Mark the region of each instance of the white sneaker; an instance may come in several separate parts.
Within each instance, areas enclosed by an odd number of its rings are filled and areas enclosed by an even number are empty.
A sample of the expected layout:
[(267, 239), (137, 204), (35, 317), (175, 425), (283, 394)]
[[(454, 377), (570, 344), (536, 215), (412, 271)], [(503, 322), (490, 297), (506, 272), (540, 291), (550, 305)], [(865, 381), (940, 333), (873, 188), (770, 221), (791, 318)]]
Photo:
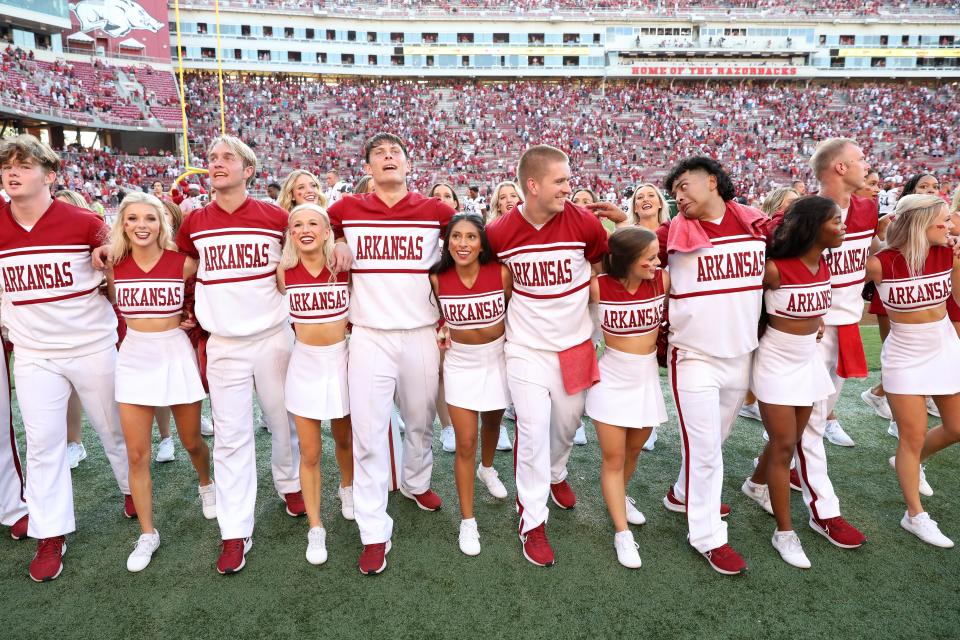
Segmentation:
[(644, 514), (635, 507), (635, 501), (632, 497), (626, 496), (626, 518), (629, 523), (635, 525), (643, 525), (646, 521)]
[(214, 435), (214, 429), (212, 420), (206, 416), (201, 416), (201, 426), (200, 430), (201, 436), (209, 437)]
[(466, 556), (478, 556), (481, 550), (479, 534), (475, 518), (461, 520), (459, 535), (459, 548)]
[(931, 519), (928, 513), (923, 512), (911, 518), (906, 511), (900, 523), (904, 529), (912, 533), (925, 542), (934, 546), (945, 548), (952, 548), (954, 545), (953, 541), (941, 533), (935, 521)]
[(355, 520), (353, 495), (352, 486), (348, 487), (338, 486), (338, 493), (341, 503), (341, 509), (342, 517), (346, 520), (351, 521)]
[(142, 534), (139, 538), (132, 553), (128, 556), (127, 563), (127, 569), (131, 572), (139, 572), (146, 568), (149, 564), (153, 554), (159, 546), (160, 542), (159, 534), (155, 529), (153, 534)]
[(831, 443), (838, 446), (851, 447), (855, 446), (854, 442), (841, 426), (838, 420), (828, 420), (825, 429), (825, 438)]
[(872, 393), (871, 389), (868, 388), (862, 392), (860, 396), (863, 401), (874, 410), (877, 415), (888, 420), (892, 419), (892, 415), (889, 406), (888, 402), (885, 396), (878, 396)]
[(405, 432), (405, 423), (400, 415), (398, 407), (394, 404), (392, 416), (392, 419), (396, 420), (399, 430), (401, 434)]
[(615, 534), (614, 542), (618, 561), (625, 567), (633, 569), (640, 568), (642, 564), (638, 551), (639, 546), (635, 541), (631, 531), (627, 530)]
[(810, 569), (811, 563), (804, 552), (800, 541), (796, 533), (793, 530), (784, 532), (776, 530), (774, 533), (771, 541), (773, 546), (779, 553), (785, 562), (794, 567), (802, 569)]
[(308, 544), (305, 556), (308, 562), (313, 565), (321, 565), (325, 563), (328, 556), (325, 542), (326, 540), (326, 532), (324, 528), (318, 526), (310, 528), (308, 532)]
[(496, 450), (501, 451), (509, 451), (513, 449), (513, 446), (508, 433), (506, 426), (501, 424)]
[(741, 489), (744, 494), (758, 504), (769, 514), (773, 515), (772, 505), (770, 501), (769, 489), (767, 485), (754, 483), (750, 478), (747, 478), (742, 485)]
[(934, 401), (932, 397), (926, 396), (926, 409), (928, 414), (935, 417), (940, 418), (941, 416), (939, 410)]
[(515, 407), (511, 404), (506, 408), (504, 412), (503, 419), (512, 421), (516, 421), (516, 416)]
[(758, 405), (755, 401), (753, 404), (743, 404), (739, 411), (739, 416), (742, 417), (758, 421), (762, 421)]
[[(925, 466), (920, 464), (919, 481), (919, 485), (918, 490), (921, 495), (929, 497), (934, 495), (933, 489), (929, 484), (925, 476)], [(892, 456), (887, 460), (892, 468), (896, 469), (896, 456)]]
[(80, 462), (87, 458), (87, 454), (84, 445), (81, 443), (76, 443), (70, 442), (67, 446), (67, 455), (71, 469), (77, 468)]
[(899, 439), (899, 435), (897, 422), (891, 419), (888, 427), (887, 434), (898, 439)]
[(581, 417), (580, 425), (576, 431), (573, 440), (573, 445), (587, 445), (587, 438), (585, 430), (585, 425)]
[(477, 470), (477, 476), (483, 483), (491, 495), (495, 498), (502, 499), (506, 498), (508, 494), (507, 490), (498, 476), (498, 472), (492, 467), (486, 467), (481, 464)]
[(174, 445), (172, 437), (162, 438), (157, 449), (156, 461), (161, 463), (174, 461), (175, 459)]
[(657, 430), (655, 426), (647, 440), (644, 444), (642, 448), (645, 451), (654, 451), (656, 442), (658, 438)]
[(443, 451), (451, 453), (456, 452), (456, 445), (455, 432), (452, 426), (444, 426), (441, 432), (441, 442)]
[(761, 433), (762, 439), (764, 442), (769, 442), (769, 435), (765, 428), (764, 428)]
[(204, 519), (212, 520), (217, 517), (215, 484), (212, 482), (208, 485), (198, 487), (198, 493), (201, 500)]

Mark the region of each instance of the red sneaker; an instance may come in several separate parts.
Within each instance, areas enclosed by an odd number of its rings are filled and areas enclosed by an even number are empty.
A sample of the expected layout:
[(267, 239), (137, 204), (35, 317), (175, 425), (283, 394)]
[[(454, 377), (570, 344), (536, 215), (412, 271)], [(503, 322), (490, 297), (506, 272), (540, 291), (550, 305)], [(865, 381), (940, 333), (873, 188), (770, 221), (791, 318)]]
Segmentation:
[(66, 550), (65, 535), (38, 540), (36, 553), (29, 566), (30, 578), (37, 582), (53, 581), (61, 574), (63, 567), (62, 558)]
[(520, 534), (520, 538), (524, 557), (530, 562), (538, 566), (552, 566), (555, 562), (555, 557), (546, 535), (545, 528), (545, 524), (542, 524), (524, 534)]
[(10, 527), (10, 534), (13, 540), (20, 540), (27, 536), (28, 524), (29, 515), (25, 515)]
[(795, 468), (790, 470), (790, 474), (789, 479), (791, 489), (797, 491), (802, 491), (802, 487), (800, 477), (798, 472)]
[(306, 512), (302, 491), (296, 491), (298, 492), (284, 494), (283, 497), (286, 506), (285, 509), (287, 514), (293, 517), (305, 516)]
[(574, 492), (567, 481), (563, 481), (556, 483), (550, 485), (550, 494), (553, 502), (559, 507), (563, 509), (571, 509), (575, 507), (576, 503), (576, 496)]
[[(686, 513), (686, 504), (677, 499), (674, 493), (673, 486), (671, 486), (668, 491), (663, 500), (663, 504), (667, 510), (677, 513)], [(730, 507), (725, 503), (721, 503), (720, 508), (720, 514), (721, 518), (726, 518), (730, 513)]]
[(839, 516), (822, 520), (811, 518), (808, 523), (812, 529), (822, 535), (835, 545), (841, 548), (852, 549), (858, 548), (866, 542), (866, 537), (857, 529), (851, 525), (841, 517)]
[(440, 509), (442, 505), (442, 500), (435, 492), (429, 489), (425, 492), (420, 494), (413, 494), (401, 486), (400, 489), (401, 494), (411, 500), (415, 501), (419, 508), (426, 511), (435, 511)]
[(136, 508), (131, 495), (124, 494), (124, 502), (123, 513), (126, 518), (131, 519), (137, 517), (137, 513)]
[(742, 557), (729, 544), (725, 544), (702, 554), (708, 561), (713, 569), (719, 573), (726, 575), (737, 575), (747, 570), (747, 566)]
[(391, 543), (388, 539), (388, 542), (365, 545), (359, 559), (359, 568), (362, 574), (367, 575), (376, 575), (384, 571), (387, 565), (386, 560), (386, 555), (391, 549)]
[(252, 546), (252, 538), (248, 537), (247, 538), (229, 539), (222, 541), (222, 550), (217, 562), (217, 571), (222, 575), (237, 573), (245, 567), (245, 556), (249, 551)]

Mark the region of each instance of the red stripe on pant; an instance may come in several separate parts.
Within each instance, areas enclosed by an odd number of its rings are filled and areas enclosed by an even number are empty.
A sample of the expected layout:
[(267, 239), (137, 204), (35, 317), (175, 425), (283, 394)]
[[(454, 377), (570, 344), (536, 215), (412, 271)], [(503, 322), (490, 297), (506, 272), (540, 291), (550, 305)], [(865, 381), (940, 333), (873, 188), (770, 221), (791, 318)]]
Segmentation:
[(810, 493), (811, 497), (811, 501), (809, 505), (810, 510), (814, 519), (819, 521), (820, 519), (816, 506), (818, 498), (811, 485), (808, 478), (806, 461), (802, 449), (802, 442), (797, 444), (796, 451), (799, 463), (802, 482)]
[(392, 434), (392, 420), (388, 418), (388, 445), (390, 457), (390, 469), (392, 482), (392, 486), (399, 488), (399, 484), (396, 469), (396, 463), (394, 453), (394, 444)]
[[(682, 439), (682, 444), (685, 454), (686, 464), (684, 468), (685, 486), (685, 494), (683, 502), (686, 506), (690, 487), (689, 477), (690, 475), (690, 454), (689, 441), (684, 422), (677, 385), (677, 351), (674, 347), (670, 355), (671, 379), (671, 386), (676, 406)], [(689, 521), (689, 512), (685, 508), (685, 515)]]
[(9, 354), (13, 351), (6, 348), (8, 343), (4, 343), (2, 351), (7, 371), (7, 389), (9, 413), (9, 432), (11, 455), (16, 472), (20, 482), (20, 499), (25, 502), (24, 492), (25, 488), (22, 469), (18, 451), (16, 444), (16, 436), (13, 424), (12, 401), (12, 387), (11, 380), (12, 376), (9, 367)]
[[(515, 433), (513, 454), (514, 470), (514, 477), (517, 478), (517, 465), (519, 445), (519, 418), (515, 417)], [(522, 518), (524, 509), (520, 499), (519, 491), (518, 489), (516, 501), (519, 518), (518, 527), (522, 535), (522, 530), (523, 522)]]

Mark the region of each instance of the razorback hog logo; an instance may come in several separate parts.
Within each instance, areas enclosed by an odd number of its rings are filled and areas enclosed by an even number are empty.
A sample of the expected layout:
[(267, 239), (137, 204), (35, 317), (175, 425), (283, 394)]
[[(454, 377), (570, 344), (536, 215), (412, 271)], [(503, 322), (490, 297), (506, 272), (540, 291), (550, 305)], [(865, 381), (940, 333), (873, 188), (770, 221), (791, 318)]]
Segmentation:
[(99, 28), (112, 37), (121, 37), (133, 30), (146, 30), (152, 32), (156, 32), (162, 27), (162, 23), (150, 16), (141, 5), (131, 0), (81, 0), (75, 4), (68, 5), (76, 16), (80, 24), (80, 30), (86, 33)]

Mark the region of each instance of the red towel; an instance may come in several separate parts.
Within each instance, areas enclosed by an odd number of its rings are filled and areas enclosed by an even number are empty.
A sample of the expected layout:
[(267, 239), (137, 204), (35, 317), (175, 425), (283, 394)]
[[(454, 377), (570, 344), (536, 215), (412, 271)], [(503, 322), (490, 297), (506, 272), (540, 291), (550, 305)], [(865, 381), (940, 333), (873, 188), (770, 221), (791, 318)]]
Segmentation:
[(573, 395), (589, 388), (600, 380), (600, 374), (595, 350), (592, 341), (588, 339), (582, 343), (558, 353), (561, 373), (565, 390), (568, 394)]
[(866, 378), (868, 374), (867, 364), (858, 324), (838, 325), (838, 355), (837, 374), (842, 378)]
[[(711, 242), (703, 229), (699, 220), (686, 218), (681, 214), (670, 221), (667, 239), (667, 252), (677, 251), (685, 253), (713, 246)], [(766, 230), (769, 220), (762, 212), (754, 208), (743, 205), (731, 200), (726, 202), (726, 209), (724, 216), (731, 215), (737, 218), (750, 232), (756, 238), (766, 238)]]

